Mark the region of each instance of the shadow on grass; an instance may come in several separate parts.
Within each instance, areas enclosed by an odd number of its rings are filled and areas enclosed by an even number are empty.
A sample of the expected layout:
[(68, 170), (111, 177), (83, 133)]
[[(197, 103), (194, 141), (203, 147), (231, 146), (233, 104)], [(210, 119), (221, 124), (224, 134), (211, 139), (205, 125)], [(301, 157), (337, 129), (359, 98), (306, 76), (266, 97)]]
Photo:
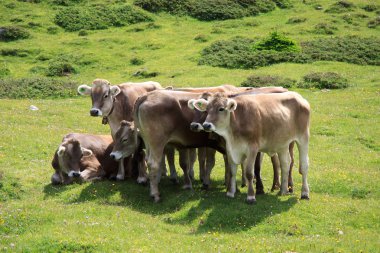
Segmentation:
[[(206, 233), (212, 231), (221, 231), (229, 233), (233, 233), (249, 229), (254, 226), (265, 221), (266, 218), (290, 210), (297, 202), (296, 196), (280, 197), (274, 194), (257, 195), (257, 205), (249, 205), (245, 203), (246, 193), (237, 193), (234, 199), (226, 198), (225, 189), (222, 181), (214, 181), (212, 190), (206, 191), (201, 191), (199, 182), (194, 184), (194, 190), (184, 190), (181, 188), (182, 184), (174, 185), (165, 177), (160, 184), (162, 199), (161, 203), (155, 204), (149, 197), (149, 187), (136, 184), (133, 180), (128, 180), (124, 182), (102, 181), (87, 184), (77, 197), (69, 201), (72, 203), (95, 201), (101, 205), (111, 205), (124, 206), (146, 214), (157, 215), (164, 215), (163, 221), (167, 223), (183, 225), (198, 224), (196, 228), (190, 233)], [(57, 190), (55, 186), (46, 185), (45, 188), (45, 195), (56, 195), (66, 190)], [(68, 188), (64, 186), (61, 188)]]

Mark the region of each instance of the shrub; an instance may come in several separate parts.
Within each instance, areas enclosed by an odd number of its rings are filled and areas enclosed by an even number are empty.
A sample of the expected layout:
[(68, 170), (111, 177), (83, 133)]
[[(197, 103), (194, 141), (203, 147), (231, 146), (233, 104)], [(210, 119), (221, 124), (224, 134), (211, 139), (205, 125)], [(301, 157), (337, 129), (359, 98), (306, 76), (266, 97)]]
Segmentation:
[(5, 27), (0, 27), (0, 41), (13, 41), (21, 39), (25, 39), (30, 37), (30, 35), (28, 31), (20, 27), (16, 26), (7, 26)]
[(105, 29), (111, 26), (124, 26), (129, 24), (133, 24), (141, 22), (152, 21), (152, 19), (144, 13), (135, 9), (130, 6), (126, 5), (120, 6), (114, 6), (96, 5), (98, 6), (82, 7), (70, 7), (63, 9), (56, 14), (55, 19), (55, 23), (63, 28), (67, 31), (77, 31), (83, 29), (90, 30)]
[(235, 19), (247, 16), (247, 12), (238, 4), (230, 0), (211, 0), (207, 1), (195, 1), (190, 11), (190, 15), (200, 20), (207, 21), (218, 20)]
[(47, 28), (47, 33), (50, 34), (57, 34), (58, 32), (58, 27), (54, 26), (51, 26)]
[(64, 56), (60, 56), (55, 59), (51, 60), (48, 65), (48, 67), (46, 71), (46, 75), (49, 76), (66, 76), (77, 72), (73, 65), (69, 59), (69, 57)]
[(88, 34), (89, 33), (85, 30), (81, 30), (78, 32), (78, 36), (87, 36)]
[(131, 59), (130, 60), (130, 64), (133, 65), (141, 65), (145, 63), (144, 60), (136, 57), (135, 57)]
[(352, 3), (348, 1), (340, 0), (342, 1), (338, 1), (329, 7), (325, 12), (332, 13), (342, 13), (353, 10), (355, 7), (356, 6)]
[(252, 75), (248, 77), (247, 78), (247, 79), (241, 83), (242, 88), (243, 87), (258, 87), (277, 86), (281, 86), (286, 88), (290, 88), (296, 84), (296, 80), (294, 80), (275, 75), (276, 76), (266, 75)]
[(51, 55), (43, 54), (39, 54), (36, 58), (36, 60), (42, 61), (46, 61), (51, 59)]
[(368, 22), (367, 26), (369, 27), (367, 28), (375, 28), (380, 25), (380, 16), (379, 16), (374, 19)]
[(369, 4), (364, 6), (363, 5), (362, 9), (368, 12), (373, 12), (378, 10), (379, 9), (379, 5), (371, 4)]
[(289, 38), (277, 32), (273, 32), (268, 36), (270, 37), (266, 38), (258, 43), (254, 46), (254, 49), (259, 50), (272, 50), (282, 52), (295, 52), (300, 51), (300, 49), (296, 42)]
[(24, 2), (35, 3), (39, 3), (43, 0), (18, 0), (20, 2)]
[(200, 34), (194, 37), (195, 42), (196, 41), (201, 42), (207, 42), (209, 38), (207, 38), (209, 37), (203, 34)]
[(18, 17), (14, 17), (16, 18), (12, 18), (9, 20), (13, 23), (20, 23), (24, 21), (24, 20)]
[(287, 24), (293, 24), (302, 23), (306, 21), (308, 19), (301, 17), (291, 17), (293, 18), (289, 18), (287, 22)]
[(67, 6), (79, 3), (83, 1), (84, 0), (53, 0), (52, 3), (52, 4), (56, 5)]
[(141, 78), (149, 78), (158, 76), (160, 74), (157, 72), (149, 72), (147, 68), (143, 68), (138, 70), (134, 73), (131, 75), (133, 76)]
[(0, 50), (0, 54), (3, 56), (12, 56), (23, 57), (27, 57), (31, 51), (23, 49), (5, 48)]
[(305, 42), (301, 43), (302, 50), (303, 54), (308, 55), (314, 61), (332, 61), (345, 62), (357, 64), (362, 65), (380, 65), (380, 47), (378, 46), (380, 43), (380, 39), (374, 37), (366, 38), (362, 38), (354, 36), (349, 37), (342, 37), (319, 39), (313, 41)]
[(300, 81), (297, 85), (297, 87), (301, 88), (305, 88), (330, 89), (340, 89), (347, 88), (349, 85), (347, 79), (346, 79), (339, 74), (338, 73), (330, 72), (317, 72), (313, 73), (310, 73), (304, 76), (302, 81)]
[(334, 34), (337, 29), (338, 28), (334, 26), (327, 23), (318, 23), (314, 28), (313, 33), (318, 34), (323, 34), (330, 35)]
[(24, 99), (27, 98), (43, 98), (72, 97), (76, 96), (77, 92), (76, 90), (79, 83), (71, 80), (64, 80), (49, 78), (40, 78), (33, 78), (11, 79), (0, 79), (0, 98)]
[(282, 9), (291, 8), (293, 6), (289, 0), (273, 0), (276, 5), (280, 8)]

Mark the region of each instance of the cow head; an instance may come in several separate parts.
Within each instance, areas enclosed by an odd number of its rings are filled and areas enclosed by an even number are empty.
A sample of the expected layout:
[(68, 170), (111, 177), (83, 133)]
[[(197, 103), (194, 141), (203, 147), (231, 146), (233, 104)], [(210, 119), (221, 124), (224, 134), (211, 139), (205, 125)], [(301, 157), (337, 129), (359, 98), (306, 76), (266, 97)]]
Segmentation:
[(61, 144), (56, 152), (58, 156), (59, 166), (63, 173), (67, 174), (70, 177), (80, 177), (80, 162), (83, 157), (87, 157), (92, 155), (93, 153), (91, 150), (81, 147), (79, 141), (73, 138), (72, 138), (65, 141)]
[(85, 84), (78, 87), (78, 93), (81, 95), (91, 95), (92, 103), (92, 107), (90, 111), (90, 116), (104, 116), (109, 115), (113, 107), (114, 98), (119, 94), (121, 90), (118, 86), (111, 86), (109, 81), (102, 79), (95, 79), (93, 82), (91, 87)]
[(235, 100), (227, 97), (224, 94), (218, 93), (211, 97), (207, 100), (203, 98), (196, 100), (193, 104), (196, 109), (202, 112), (207, 112), (207, 116), (206, 119), (202, 125), (204, 130), (208, 132), (213, 132), (220, 133), (224, 131), (228, 127), (230, 120), (230, 113), (237, 109), (237, 104)]
[(121, 120), (120, 126), (117, 131), (115, 135), (114, 142), (114, 146), (111, 154), (110, 155), (114, 160), (118, 161), (123, 158), (131, 156), (136, 150), (138, 148), (139, 142), (137, 135), (137, 128), (135, 128), (134, 123), (135, 122), (131, 122), (123, 120), (122, 122)]
[[(204, 130), (202, 125), (205, 120), (207, 116), (207, 112), (205, 111), (200, 111), (196, 109), (194, 103), (198, 100), (196, 99), (190, 99), (188, 102), (188, 107), (193, 110), (195, 111), (194, 116), (194, 118), (190, 125), (190, 130), (195, 132), (199, 132), (203, 130)], [(208, 98), (212, 96), (212, 94), (208, 92), (204, 92), (200, 97), (200, 99), (203, 99), (208, 100)]]

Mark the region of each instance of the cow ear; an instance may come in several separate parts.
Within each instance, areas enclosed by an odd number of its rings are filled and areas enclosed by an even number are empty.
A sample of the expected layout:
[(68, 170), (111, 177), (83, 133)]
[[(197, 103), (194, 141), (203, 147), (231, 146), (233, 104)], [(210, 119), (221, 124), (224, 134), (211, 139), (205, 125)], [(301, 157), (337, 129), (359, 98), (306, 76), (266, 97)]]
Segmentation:
[(118, 86), (114, 85), (116, 86), (110, 86), (110, 90), (111, 96), (115, 97), (116, 96), (121, 92), (121, 90)]
[(235, 110), (236, 110), (237, 106), (237, 102), (236, 101), (232, 99), (228, 99), (227, 101), (227, 105), (226, 109), (231, 112)]
[(207, 106), (209, 102), (207, 100), (203, 99), (199, 99), (193, 102), (193, 106), (198, 110), (204, 112), (202, 111), (206, 111)]
[(59, 157), (62, 157), (66, 149), (64, 146), (60, 146), (58, 149), (57, 153)]
[(189, 109), (194, 110), (195, 109), (194, 104), (194, 102), (197, 100), (193, 99), (190, 99), (188, 102), (188, 108), (191, 108)]
[(90, 150), (82, 147), (82, 149), (81, 147), (82, 153), (84, 157), (90, 156), (94, 153)]
[(85, 84), (81, 85), (77, 88), (78, 93), (81, 95), (90, 95), (91, 93), (91, 87)]

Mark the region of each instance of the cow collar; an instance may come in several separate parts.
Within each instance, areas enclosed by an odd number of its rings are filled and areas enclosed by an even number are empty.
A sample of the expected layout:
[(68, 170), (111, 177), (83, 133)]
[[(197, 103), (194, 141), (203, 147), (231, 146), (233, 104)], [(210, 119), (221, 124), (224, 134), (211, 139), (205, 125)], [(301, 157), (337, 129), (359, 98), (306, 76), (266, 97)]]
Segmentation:
[(103, 124), (105, 125), (109, 123), (108, 117), (111, 115), (114, 109), (114, 104), (116, 99), (117, 98), (113, 97), (112, 102), (112, 106), (110, 112), (107, 114), (109, 115), (103, 116), (102, 120), (102, 124)]

